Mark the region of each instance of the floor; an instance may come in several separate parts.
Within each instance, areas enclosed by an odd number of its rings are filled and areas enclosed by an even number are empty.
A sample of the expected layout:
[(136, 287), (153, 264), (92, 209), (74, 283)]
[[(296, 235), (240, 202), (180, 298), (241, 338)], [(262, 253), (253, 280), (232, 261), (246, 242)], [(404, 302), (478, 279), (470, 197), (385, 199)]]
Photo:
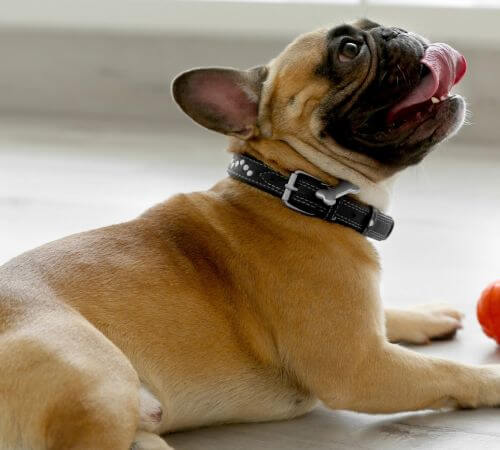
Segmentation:
[[(116, 125), (93, 121), (2, 117), (0, 121), (0, 263), (25, 250), (67, 234), (129, 219), (175, 192), (204, 189), (223, 176), (228, 156), (224, 151), (224, 139), (194, 127), (184, 129), (174, 125), (155, 132), (134, 124)], [(450, 143), (443, 146), (421, 166), (402, 175), (396, 187), (392, 210), (396, 223), (394, 234), (387, 242), (378, 245), (382, 256), (384, 271), (383, 288), (387, 304), (395, 306), (442, 301), (455, 305), (466, 313), (465, 327), (453, 341), (436, 343), (414, 350), (471, 363), (500, 363), (500, 351), (494, 342), (483, 335), (475, 317), (475, 302), (483, 287), (500, 276), (500, 207), (500, 151), (490, 147), (466, 146)], [(293, 421), (277, 423), (217, 427), (170, 435), (167, 441), (178, 450), (212, 450), (399, 449), (485, 449), (500, 448), (500, 410), (426, 412), (381, 416), (362, 415), (343, 411), (328, 411), (320, 407), (308, 415)]]

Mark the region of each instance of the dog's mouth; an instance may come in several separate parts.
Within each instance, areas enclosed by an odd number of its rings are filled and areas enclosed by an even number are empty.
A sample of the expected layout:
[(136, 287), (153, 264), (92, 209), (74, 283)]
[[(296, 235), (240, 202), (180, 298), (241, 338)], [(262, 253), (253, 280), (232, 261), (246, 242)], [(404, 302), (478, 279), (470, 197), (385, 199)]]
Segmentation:
[[(350, 150), (365, 154), (385, 165), (400, 169), (420, 162), (433, 146), (455, 133), (463, 122), (465, 111), (465, 102), (461, 96), (451, 94), (451, 90), (465, 75), (467, 64), (465, 58), (457, 51), (445, 43), (428, 44), (423, 48), (418, 60), (412, 60), (414, 51), (409, 49), (405, 59), (400, 59), (401, 65), (393, 62), (390, 69), (385, 65), (381, 65), (376, 77), (357, 102), (345, 113), (327, 115), (326, 133)], [(393, 75), (391, 81), (383, 77), (391, 70)], [(396, 75), (400, 75), (398, 84)]]
[(467, 66), (464, 56), (448, 45), (443, 43), (436, 43), (428, 46), (421, 61), (423, 73), (419, 83), (404, 99), (398, 102), (389, 109), (386, 119), (388, 125), (400, 125), (423, 121), (427, 116), (431, 116), (440, 108), (439, 104), (450, 99), (450, 92), (453, 87), (458, 84), (465, 74)]

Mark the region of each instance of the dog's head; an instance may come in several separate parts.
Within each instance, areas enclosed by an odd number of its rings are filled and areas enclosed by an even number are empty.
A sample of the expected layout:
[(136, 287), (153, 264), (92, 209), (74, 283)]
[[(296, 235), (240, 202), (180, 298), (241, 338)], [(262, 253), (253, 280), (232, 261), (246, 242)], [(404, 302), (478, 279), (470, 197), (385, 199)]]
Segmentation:
[(353, 24), (318, 30), (299, 37), (268, 65), (244, 71), (216, 68), (191, 70), (180, 75), (173, 83), (174, 98), (185, 112), (203, 126), (245, 140), (277, 140), (286, 142), (310, 162), (323, 161), (328, 158), (362, 171), (374, 181), (380, 180), (410, 165), (418, 163), (432, 147), (457, 131), (462, 124), (465, 112), (465, 103), (462, 97), (448, 94), (465, 73), (465, 59), (447, 44), (433, 44), (416, 34), (397, 28), (385, 27), (364, 19)]

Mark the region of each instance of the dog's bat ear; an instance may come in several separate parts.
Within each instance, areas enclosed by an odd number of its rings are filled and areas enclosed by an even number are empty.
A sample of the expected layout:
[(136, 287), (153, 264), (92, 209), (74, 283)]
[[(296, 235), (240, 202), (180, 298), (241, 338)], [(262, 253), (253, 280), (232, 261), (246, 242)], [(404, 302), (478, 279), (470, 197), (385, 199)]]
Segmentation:
[(249, 139), (257, 134), (257, 122), (259, 101), (262, 85), (267, 75), (267, 67), (257, 67), (246, 71), (224, 68), (208, 68), (194, 69), (180, 74), (174, 81), (172, 85), (172, 91), (174, 99), (185, 113), (202, 126), (224, 134), (238, 137), (242, 139)]

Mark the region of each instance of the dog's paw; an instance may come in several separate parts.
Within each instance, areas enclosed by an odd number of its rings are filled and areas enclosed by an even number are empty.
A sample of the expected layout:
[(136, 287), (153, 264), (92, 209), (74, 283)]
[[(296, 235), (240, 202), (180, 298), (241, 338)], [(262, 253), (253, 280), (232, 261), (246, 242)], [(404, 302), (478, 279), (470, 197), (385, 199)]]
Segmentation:
[(413, 339), (410, 343), (421, 344), (428, 344), (432, 340), (440, 340), (453, 338), (458, 330), (462, 328), (462, 320), (464, 316), (461, 312), (445, 304), (429, 304), (416, 306), (411, 312), (416, 313), (411, 326), (411, 330), (413, 334)]
[(428, 344), (433, 340), (451, 339), (462, 326), (463, 314), (457, 310), (447, 305), (441, 304), (430, 304), (428, 305), (420, 305), (408, 310), (395, 310), (392, 318), (388, 319), (388, 336), (393, 341), (422, 345)]
[(134, 442), (130, 448), (130, 450), (175, 450), (167, 444), (164, 439), (159, 436), (155, 434), (143, 431), (138, 431), (135, 437)]

